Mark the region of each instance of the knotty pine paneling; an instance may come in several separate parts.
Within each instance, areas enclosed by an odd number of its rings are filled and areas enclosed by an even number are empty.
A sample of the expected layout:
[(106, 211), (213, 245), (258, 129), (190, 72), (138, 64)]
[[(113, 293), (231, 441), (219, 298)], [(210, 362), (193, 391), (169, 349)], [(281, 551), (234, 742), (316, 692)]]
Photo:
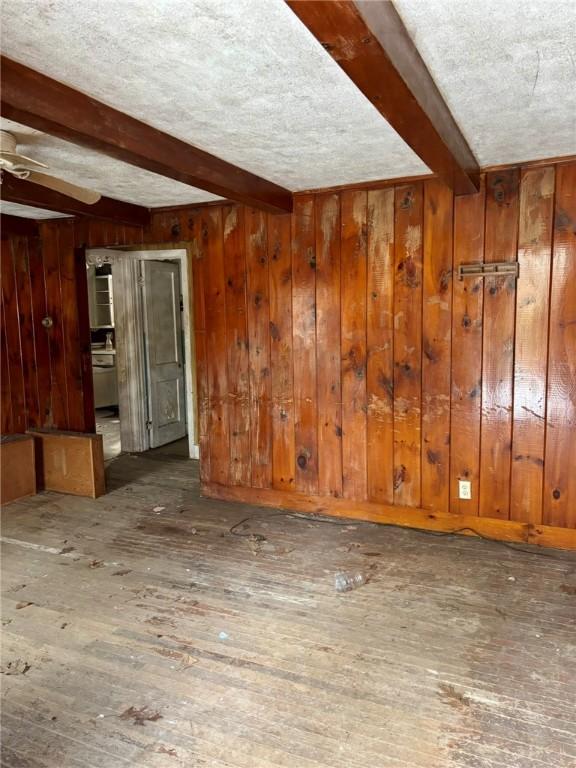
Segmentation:
[[(74, 358), (79, 339), (76, 322), (67, 305), (58, 328), (47, 334), (39, 322), (45, 312), (60, 313), (73, 295), (70, 245), (188, 244), (192, 271), (202, 483), (228, 491), (230, 498), (271, 498), (280, 506), (326, 508), (377, 516), (377, 510), (398, 510), (398, 517), (447, 530), (446, 513), (502, 537), (551, 540), (542, 525), (576, 529), (576, 240), (576, 163), (494, 171), (483, 178), (479, 194), (456, 198), (436, 179), (366, 192), (357, 189), (296, 196), (293, 215), (275, 216), (232, 204), (156, 212), (147, 230), (88, 222), (44, 224), (40, 243), (3, 244), (1, 344), (3, 431), (21, 431), (30, 419), (67, 425), (80, 414), (78, 365)], [(460, 263), (519, 259), (521, 278), (457, 279), (454, 273)], [(472, 499), (458, 499), (458, 480), (471, 480)]]
[[(68, 221), (41, 224), (39, 236), (21, 237), (7, 237), (2, 240), (1, 279), (2, 316), (0, 349), (2, 358), (1, 423), (2, 434), (21, 433), (31, 428), (51, 428), (75, 431), (94, 431), (93, 391), (87, 376), (86, 350), (91, 346), (87, 311), (86, 272), (83, 253), (75, 249), (74, 223)], [(53, 324), (46, 327), (42, 321), (49, 316)]]

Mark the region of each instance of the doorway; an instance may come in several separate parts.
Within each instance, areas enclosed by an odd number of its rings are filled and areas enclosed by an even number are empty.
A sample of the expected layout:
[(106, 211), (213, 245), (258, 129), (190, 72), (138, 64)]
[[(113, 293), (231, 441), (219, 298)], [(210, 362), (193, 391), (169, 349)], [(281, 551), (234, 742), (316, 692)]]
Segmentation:
[(169, 445), (179, 454), (198, 459), (199, 453), (196, 432), (193, 347), (190, 323), (188, 256), (186, 249), (126, 251), (99, 248), (87, 250), (87, 263), (92, 342), (92, 357), (97, 430), (103, 437), (105, 460), (109, 460), (123, 452), (141, 452)]

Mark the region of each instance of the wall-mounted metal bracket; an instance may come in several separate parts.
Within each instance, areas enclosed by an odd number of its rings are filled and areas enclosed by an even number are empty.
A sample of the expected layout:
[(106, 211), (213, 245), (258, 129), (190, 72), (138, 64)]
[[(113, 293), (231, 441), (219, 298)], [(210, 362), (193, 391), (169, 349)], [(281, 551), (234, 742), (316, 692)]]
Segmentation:
[(469, 264), (460, 264), (458, 267), (458, 279), (461, 280), (465, 277), (507, 276), (512, 276), (517, 279), (519, 275), (519, 263), (517, 262), (497, 262)]

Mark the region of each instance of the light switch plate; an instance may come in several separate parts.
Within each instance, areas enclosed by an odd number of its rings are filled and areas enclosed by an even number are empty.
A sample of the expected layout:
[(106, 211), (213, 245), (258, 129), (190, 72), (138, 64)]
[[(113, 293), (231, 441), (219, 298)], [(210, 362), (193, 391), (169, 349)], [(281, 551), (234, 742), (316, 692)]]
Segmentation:
[(471, 493), (471, 482), (467, 480), (459, 480), (459, 498), (462, 499), (469, 500), (472, 498)]

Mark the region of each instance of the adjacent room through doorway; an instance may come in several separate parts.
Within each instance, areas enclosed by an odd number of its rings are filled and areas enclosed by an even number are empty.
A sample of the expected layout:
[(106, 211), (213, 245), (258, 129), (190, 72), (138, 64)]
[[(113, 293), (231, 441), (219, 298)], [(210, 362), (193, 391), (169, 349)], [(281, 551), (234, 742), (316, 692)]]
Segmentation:
[(183, 288), (187, 278), (186, 250), (138, 251), (123, 251), (107, 249), (88, 250), (86, 258), (91, 338), (91, 355), (97, 432), (103, 436), (104, 461), (111, 461), (123, 452), (141, 452), (180, 441), (187, 457), (197, 458), (197, 446), (194, 441), (194, 413), (192, 393), (192, 353)]

